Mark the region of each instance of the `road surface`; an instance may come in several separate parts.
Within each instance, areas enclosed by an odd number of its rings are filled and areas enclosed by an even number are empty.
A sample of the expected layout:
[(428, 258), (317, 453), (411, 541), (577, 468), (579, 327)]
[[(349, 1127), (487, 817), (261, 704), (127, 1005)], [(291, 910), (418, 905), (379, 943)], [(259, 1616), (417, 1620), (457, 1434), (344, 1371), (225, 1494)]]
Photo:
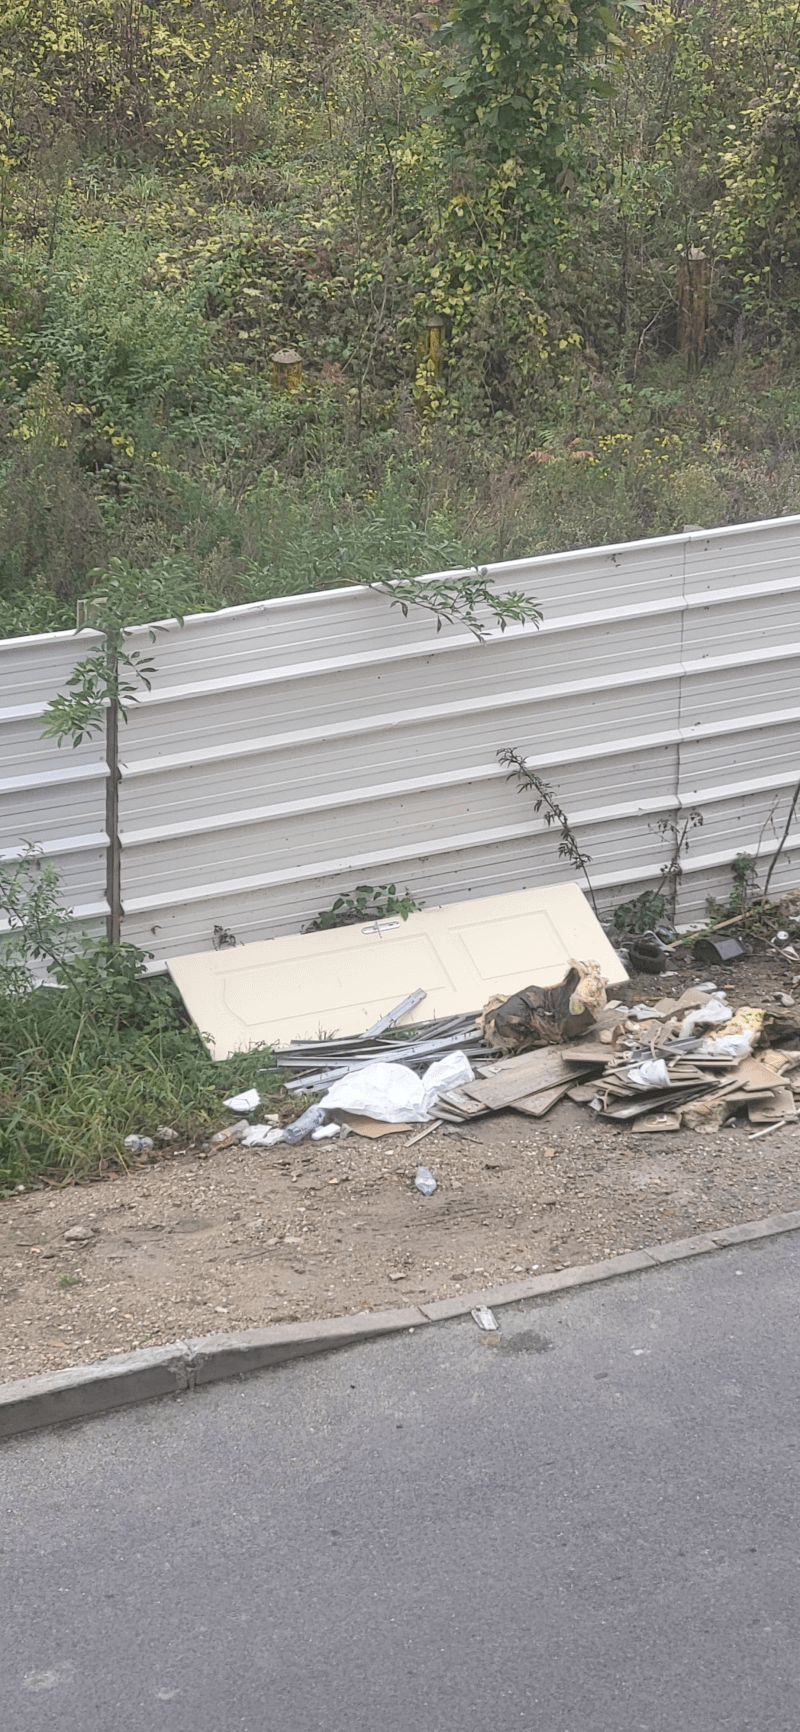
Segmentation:
[(800, 1722), (800, 1235), (786, 1235), (504, 1311), (501, 1343), (486, 1344), (472, 1321), (457, 1321), (78, 1425), (14, 1440), (1, 1450), (0, 1724), (5, 1732), (461, 1732), (796, 1732)]

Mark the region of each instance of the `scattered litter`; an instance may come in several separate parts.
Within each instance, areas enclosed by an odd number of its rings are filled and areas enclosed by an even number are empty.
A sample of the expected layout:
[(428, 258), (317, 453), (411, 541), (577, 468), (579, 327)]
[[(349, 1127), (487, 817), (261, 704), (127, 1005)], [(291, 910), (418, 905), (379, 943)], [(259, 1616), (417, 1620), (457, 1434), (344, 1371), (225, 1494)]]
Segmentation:
[(416, 1188), (425, 1196), (429, 1196), (434, 1193), (437, 1187), (437, 1182), (426, 1166), (418, 1166), (414, 1182)]
[(131, 1153), (140, 1154), (148, 1152), (153, 1150), (155, 1145), (153, 1139), (146, 1136), (133, 1134), (126, 1137), (123, 1145), (126, 1150)]
[(170, 1127), (164, 1125), (156, 1127), (155, 1137), (163, 1144), (178, 1140), (178, 1132)]
[(439, 1128), (435, 1120), (426, 1126), (409, 1140), (408, 1147), (412, 1147), (429, 1135), (435, 1130)]
[[(790, 992), (776, 992), (771, 1007), (744, 1006), (736, 1012), (712, 978), (685, 989), (654, 985), (653, 1003), (608, 1001), (600, 961), (570, 961), (555, 985), (531, 984), (507, 996), (491, 997), (479, 1013), (460, 1013), (398, 1028), (426, 995), (419, 987), (359, 1034), (297, 1040), (274, 1050), (275, 1066), (289, 1075), (288, 1091), (317, 1095), (317, 1103), (286, 1128), (240, 1123), (213, 1138), (211, 1147), (235, 1140), (258, 1145), (332, 1139), (350, 1132), (373, 1139), (411, 1132), (409, 1148), (436, 1130), (467, 1137), (473, 1121), (509, 1108), (529, 1120), (543, 1119), (565, 1096), (611, 1122), (643, 1134), (673, 1133), (681, 1128), (713, 1133), (743, 1115), (764, 1134), (795, 1119), (795, 1094), (800, 1100), (800, 1017)], [(725, 962), (745, 954), (738, 940), (721, 937), (694, 943), (697, 961)], [(651, 972), (663, 972), (666, 935), (650, 931), (630, 943), (651, 952)], [(254, 1088), (226, 1101), (231, 1111), (252, 1111), (261, 1099)], [(426, 1196), (438, 1187), (428, 1169), (420, 1167), (413, 1183)], [(798, 1051), (776, 1050), (791, 1041)]]
[(680, 1131), (682, 1123), (682, 1119), (680, 1113), (664, 1113), (666, 1114), (650, 1115), (646, 1116), (631, 1126), (631, 1131), (638, 1134)]
[(310, 1107), (297, 1119), (283, 1129), (281, 1140), (293, 1145), (301, 1143), (316, 1129), (323, 1123), (327, 1115), (325, 1103), (318, 1103)]
[[(373, 1139), (404, 1132), (415, 1128), (411, 1123), (396, 1123), (379, 1120), (367, 1116), (348, 1113), (335, 1109), (343, 1134), (353, 1133)], [(437, 1128), (432, 1122), (425, 1130)]]
[[(757, 1140), (786, 1125), (790, 1120), (786, 1118), (780, 1119), (760, 1130), (749, 1135), (748, 1140)], [(792, 1118), (794, 1119), (797, 1115), (793, 1113)]]
[(499, 1332), (499, 1325), (492, 1311), (489, 1307), (481, 1305), (472, 1309), (471, 1316), (480, 1329), (487, 1332)]
[(283, 1130), (278, 1126), (269, 1126), (265, 1124), (251, 1126), (242, 1134), (241, 1141), (245, 1146), (270, 1146), (283, 1140)]
[(718, 1025), (723, 1026), (729, 1023), (734, 1014), (723, 994), (709, 998), (703, 1005), (689, 1011), (683, 1019), (680, 1030), (680, 1039), (685, 1040), (690, 1039), (698, 1028), (704, 1028)]
[(254, 1088), (224, 1100), (224, 1105), (231, 1110), (239, 1113), (252, 1111), (260, 1104), (261, 1098), (258, 1090)]
[(235, 1143), (243, 1141), (244, 1134), (250, 1130), (250, 1126), (248, 1120), (242, 1120), (229, 1127), (213, 1134), (208, 1141), (207, 1147), (217, 1149)]

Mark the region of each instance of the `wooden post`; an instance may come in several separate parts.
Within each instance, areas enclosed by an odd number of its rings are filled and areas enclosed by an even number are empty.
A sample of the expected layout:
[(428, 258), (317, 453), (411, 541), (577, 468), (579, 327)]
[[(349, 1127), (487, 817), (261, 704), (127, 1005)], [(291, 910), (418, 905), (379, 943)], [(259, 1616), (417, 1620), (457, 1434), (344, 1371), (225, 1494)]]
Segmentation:
[(678, 269), (678, 351), (687, 358), (687, 368), (690, 373), (697, 372), (701, 363), (705, 340), (708, 309), (708, 280), (706, 255), (702, 249), (693, 247), (681, 258)]
[(297, 392), (302, 386), (302, 358), (295, 349), (277, 350), (272, 356), (272, 384), (275, 391)]

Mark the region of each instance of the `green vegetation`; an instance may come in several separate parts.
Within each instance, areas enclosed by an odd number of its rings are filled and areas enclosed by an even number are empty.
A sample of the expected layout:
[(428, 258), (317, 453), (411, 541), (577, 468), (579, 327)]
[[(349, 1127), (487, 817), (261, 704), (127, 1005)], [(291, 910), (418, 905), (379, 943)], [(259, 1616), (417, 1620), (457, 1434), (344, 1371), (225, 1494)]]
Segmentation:
[(536, 815), (541, 814), (547, 828), (557, 827), (559, 833), (558, 856), (568, 862), (573, 869), (583, 874), (589, 899), (596, 915), (598, 911), (595, 893), (588, 869), (592, 856), (580, 847), (568, 817), (558, 802), (555, 792), (530, 766), (522, 755), (512, 748), (506, 748), (497, 753), (498, 761), (509, 770), (508, 779), (517, 781), (517, 792), (535, 795), (533, 810)]
[[(77, 598), (104, 584), (111, 556), (122, 562), (139, 619), (335, 585), (796, 510), (800, 400), (794, 374), (800, 306), (797, 115), (800, 17), (788, 0), (622, 3), (459, 0), (421, 10), (404, 0), (165, 1), (33, 0), (24, 8), (0, 2), (0, 634), (73, 625)], [(704, 356), (677, 353), (679, 270), (694, 248), (703, 248), (709, 300)], [(270, 355), (290, 344), (303, 356), (302, 389), (274, 389)]]
[[(103, 632), (47, 715), (47, 731), (61, 741), (95, 734), (108, 699), (121, 715), (149, 676), (149, 656), (126, 651), (125, 626), (229, 604), (360, 582), (384, 587), (391, 605), (464, 621), (476, 634), (537, 613), (518, 596), (495, 596), (481, 567), (490, 561), (786, 513), (800, 509), (800, 128), (800, 11), (788, 0), (454, 0), (322, 0), (310, 7), (297, 0), (29, 0), (25, 7), (0, 0), (0, 637), (74, 625), (80, 597)], [(123, 1159), (123, 1136), (161, 1123), (191, 1137), (222, 1123), (221, 1095), (255, 1080), (264, 1052), (214, 1067), (166, 980), (149, 978), (140, 952), (71, 938), (51, 871), (32, 855), (4, 872), (0, 901), (12, 927), (0, 958), (0, 1185), (6, 1188), (49, 1172), (73, 1177)], [(662, 826), (670, 854), (657, 888), (616, 913), (620, 933), (671, 913), (694, 813)], [(502, 759), (559, 837), (559, 853), (588, 879), (588, 864), (551, 789), (511, 750)], [(318, 921), (405, 910), (393, 886), (361, 887)], [(291, 346), (303, 359), (296, 391), (271, 358)], [(731, 900), (745, 910), (755, 897), (755, 877), (741, 864)], [(417, 578), (456, 566), (469, 572), (461, 583)], [(30, 961), (49, 969), (49, 986), (34, 983)]]
[[(197, 1137), (230, 1121), (222, 1097), (257, 1083), (262, 1096), (281, 1082), (276, 1072), (263, 1074), (270, 1061), (268, 1050), (259, 1047), (218, 1064), (211, 1061), (172, 984), (164, 977), (146, 977), (146, 958), (134, 947), (81, 938), (61, 907), (56, 871), (33, 852), (0, 874), (0, 913), (11, 923), (11, 934), (0, 953), (0, 1196), (47, 1173), (64, 1181), (125, 1165), (124, 1136), (166, 1125), (185, 1138)], [(47, 969), (46, 984), (37, 985), (31, 967), (35, 962)]]
[(405, 921), (409, 914), (419, 909), (422, 905), (415, 901), (407, 889), (402, 895), (398, 895), (395, 884), (377, 886), (359, 885), (352, 896), (348, 894), (336, 898), (330, 909), (321, 910), (305, 930), (311, 932), (358, 924), (364, 921), (381, 920), (398, 915)]

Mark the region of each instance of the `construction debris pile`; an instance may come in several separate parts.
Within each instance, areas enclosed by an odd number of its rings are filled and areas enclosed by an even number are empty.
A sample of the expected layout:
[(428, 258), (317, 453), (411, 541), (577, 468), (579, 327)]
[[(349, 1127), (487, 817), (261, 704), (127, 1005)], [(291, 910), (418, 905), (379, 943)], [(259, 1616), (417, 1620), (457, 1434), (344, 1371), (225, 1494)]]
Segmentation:
[[(565, 1096), (607, 1119), (647, 1131), (714, 1130), (743, 1112), (760, 1135), (796, 1117), (794, 1087), (800, 1096), (800, 1030), (784, 1016), (757, 1008), (733, 1009), (711, 982), (651, 1005), (608, 1002), (597, 966), (574, 963), (562, 982), (550, 989), (531, 987), (507, 1000), (493, 999), (479, 1015), (453, 1017), (390, 1032), (393, 1024), (425, 995), (416, 992), (364, 1035), (330, 1041), (296, 1042), (275, 1052), (275, 1064), (294, 1073), (287, 1086), (292, 1092), (326, 1092), (306, 1116), (309, 1134), (326, 1123), (372, 1136), (433, 1121), (461, 1127), (489, 1113), (511, 1109), (529, 1118), (542, 1118)], [(778, 1050), (768, 1041), (794, 1034), (798, 1049)], [(293, 1126), (282, 1135), (293, 1142)]]
[(508, 1108), (532, 1117), (542, 1117), (564, 1096), (588, 1107), (607, 1120), (632, 1123), (641, 1130), (716, 1129), (742, 1111), (752, 1125), (776, 1128), (796, 1115), (792, 1076), (800, 1095), (800, 1050), (755, 1049), (784, 1019), (755, 1007), (734, 1012), (722, 994), (709, 986), (690, 989), (678, 999), (663, 998), (653, 1006), (609, 1003), (598, 1012), (591, 1037), (489, 1061), (477, 1061), (475, 1081), (441, 1094), (433, 1111), (454, 1124)]

